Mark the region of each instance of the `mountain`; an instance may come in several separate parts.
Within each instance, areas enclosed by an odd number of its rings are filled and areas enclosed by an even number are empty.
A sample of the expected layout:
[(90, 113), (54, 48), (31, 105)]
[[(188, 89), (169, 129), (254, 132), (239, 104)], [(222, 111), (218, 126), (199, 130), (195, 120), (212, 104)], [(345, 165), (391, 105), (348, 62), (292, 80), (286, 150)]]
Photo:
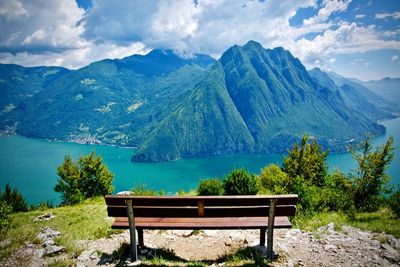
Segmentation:
[(177, 159), (185, 156), (216, 155), (223, 153), (237, 153), (248, 152), (265, 153), (282, 152), (306, 132), (318, 139), (320, 143), (334, 151), (343, 151), (350, 140), (361, 140), (368, 131), (380, 135), (385, 129), (360, 113), (348, 107), (338, 91), (334, 91), (314, 81), (300, 61), (283, 48), (265, 49), (258, 43), (251, 41), (244, 46), (234, 46), (225, 52), (203, 80), (195, 86), (193, 93), (151, 133), (149, 139), (139, 147), (137, 154), (133, 156), (133, 161), (157, 161)]
[[(144, 141), (147, 135), (176, 104), (180, 99), (202, 76), (206, 68), (216, 61), (210, 57), (203, 55), (196, 55), (188, 59), (183, 59), (174, 54), (171, 50), (155, 50), (144, 56), (137, 55), (120, 60), (105, 60), (93, 63), (86, 67), (69, 73), (51, 84), (41, 93), (33, 97), (28, 111), (21, 121), (18, 132), (23, 135), (31, 137), (78, 141), (90, 137), (107, 144), (113, 144), (129, 146), (137, 146)], [(154, 71), (149, 71), (159, 65), (163, 67)]]
[[(356, 106), (362, 107), (366, 104), (365, 102), (366, 100), (370, 104), (366, 105), (366, 114), (370, 116), (374, 119), (390, 118), (394, 116), (399, 113), (400, 109), (400, 105), (380, 95), (374, 91), (364, 85), (365, 83), (359, 80), (346, 78), (336, 73), (332, 72), (328, 72), (329, 77), (333, 80), (336, 85), (340, 88), (343, 93), (343, 95), (349, 99), (354, 99), (349, 101), (354, 103)], [(371, 109), (370, 105), (371, 104), (379, 109), (378, 111)]]
[[(27, 75), (16, 88), (21, 91), (24, 87), (33, 93), (24, 99), (23, 94), (15, 95), (13, 112), (4, 113), (0, 127), (3, 132), (13, 131), (28, 137), (130, 146), (137, 149), (131, 160), (151, 162), (174, 160), (184, 157), (245, 153), (282, 153), (305, 133), (317, 138), (322, 145), (332, 151), (344, 151), (349, 142), (359, 142), (369, 133), (378, 135), (384, 133), (385, 128), (377, 124), (375, 115), (382, 117), (389, 115), (368, 104), (366, 93), (355, 96), (344, 93), (347, 89), (340, 86), (324, 73), (308, 72), (299, 60), (284, 48), (265, 49), (257, 42), (249, 41), (246, 45), (230, 47), (218, 61), (204, 54), (180, 55), (171, 50), (154, 50), (146, 55), (135, 55), (121, 59), (99, 61), (77, 70), (71, 71), (63, 69), (43, 69), (54, 73), (40, 80), (38, 74)], [(13, 74), (8, 76), (6, 65), (2, 81), (12, 81)], [(2, 86), (3, 93), (13, 86)], [(19, 66), (21, 74), (29, 69)]]
[(59, 67), (23, 67), (18, 65), (8, 64), (0, 64), (0, 110), (1, 130), (7, 132), (15, 132), (16, 126), (17, 118), (23, 115), (27, 106), (27, 102), (30, 102), (31, 98), (44, 90), (49, 84), (67, 74), (69, 70)]
[(379, 95), (383, 98), (393, 103), (400, 103), (400, 78), (383, 78), (385, 79), (377, 80), (372, 80), (367, 82), (361, 81), (356, 81), (366, 87), (378, 95)]
[(387, 109), (391, 104), (365, 87), (334, 73), (326, 73), (317, 68), (308, 71), (315, 81), (331, 90), (339, 92), (341, 96), (344, 100), (346, 105), (371, 119), (375, 121), (385, 118), (393, 117), (392, 112)]

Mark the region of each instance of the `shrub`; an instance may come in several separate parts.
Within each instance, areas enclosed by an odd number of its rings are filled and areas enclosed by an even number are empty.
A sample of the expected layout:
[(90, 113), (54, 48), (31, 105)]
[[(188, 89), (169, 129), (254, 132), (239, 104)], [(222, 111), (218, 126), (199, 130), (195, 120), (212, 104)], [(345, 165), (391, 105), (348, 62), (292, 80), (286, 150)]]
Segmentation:
[(165, 194), (166, 193), (162, 190), (158, 191), (151, 189), (146, 188), (146, 186), (142, 184), (140, 185), (138, 185), (132, 188), (131, 190), (133, 193), (133, 195), (142, 196), (164, 196)]
[(63, 204), (75, 204), (81, 202), (83, 199), (95, 196), (104, 195), (112, 193), (113, 189), (112, 183), (113, 179), (113, 174), (110, 173), (104, 163), (101, 157), (96, 157), (95, 153), (91, 152), (88, 156), (84, 156), (79, 159), (78, 162), (73, 162), (71, 157), (67, 155), (62, 165), (57, 168), (57, 173), (60, 177), (54, 189), (57, 192), (62, 193)]
[(398, 187), (396, 192), (394, 192), (391, 196), (388, 201), (389, 202), (389, 206), (397, 218), (400, 218), (400, 187)]
[(5, 230), (8, 226), (10, 222), (10, 215), (12, 211), (12, 207), (9, 205), (4, 201), (0, 201), (0, 233), (4, 228)]
[(209, 196), (216, 195), (216, 196), (225, 194), (224, 193), (224, 188), (222, 183), (219, 179), (215, 178), (211, 178), (213, 179), (207, 179), (201, 180), (199, 185), (197, 189), (197, 194), (201, 196)]
[(355, 212), (355, 205), (353, 200), (352, 191), (352, 185), (349, 179), (342, 173), (338, 169), (332, 173), (326, 176), (324, 189), (322, 189), (321, 196), (320, 205), (324, 207), (329, 211), (340, 211), (346, 214), (350, 218), (354, 218)]
[(313, 139), (310, 144), (308, 141), (309, 139), (308, 135), (304, 135), (301, 141), (300, 147), (296, 142), (291, 150), (287, 151), (290, 153), (283, 160), (283, 171), (287, 173), (291, 179), (295, 179), (297, 176), (301, 176), (307, 181), (311, 182), (312, 184), (320, 186), (323, 185), (324, 179), (327, 173), (328, 168), (326, 163), (327, 151), (323, 151), (321, 146), (317, 143), (316, 139)]
[(350, 175), (353, 182), (353, 197), (356, 208), (361, 211), (376, 211), (384, 201), (384, 195), (391, 191), (387, 188), (387, 184), (390, 179), (386, 172), (387, 167), (394, 158), (393, 137), (390, 137), (386, 143), (382, 146), (377, 147), (374, 152), (372, 150), (372, 146), (368, 137), (361, 145), (360, 152), (353, 149), (351, 151), (358, 165), (355, 174)]
[(283, 172), (280, 167), (275, 164), (270, 164), (261, 170), (261, 174), (258, 177), (258, 181), (260, 190), (264, 193), (283, 194), (289, 193), (291, 187), (289, 184), (290, 181), (287, 173)]
[(14, 212), (28, 211), (28, 206), (23, 196), (16, 188), (12, 189), (9, 183), (7, 183), (4, 192), (0, 194), (0, 201), (5, 203), (9, 206), (11, 207), (11, 211)]
[(258, 190), (257, 183), (255, 176), (242, 168), (240, 169), (234, 169), (224, 178), (223, 185), (226, 195), (253, 195), (257, 194)]

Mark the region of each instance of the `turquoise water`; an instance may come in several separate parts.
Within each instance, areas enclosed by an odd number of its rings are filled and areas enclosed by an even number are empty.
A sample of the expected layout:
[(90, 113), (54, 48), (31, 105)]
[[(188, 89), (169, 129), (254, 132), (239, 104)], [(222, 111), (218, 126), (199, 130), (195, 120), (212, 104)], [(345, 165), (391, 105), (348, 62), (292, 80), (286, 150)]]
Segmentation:
[[(2, 190), (7, 182), (23, 193), (29, 203), (36, 203), (49, 200), (55, 203), (59, 203), (59, 195), (52, 190), (57, 180), (56, 168), (62, 163), (65, 155), (70, 154), (75, 160), (93, 150), (102, 156), (107, 166), (115, 175), (114, 181), (115, 191), (121, 191), (128, 190), (137, 185), (143, 184), (150, 188), (158, 190), (163, 189), (167, 192), (175, 192), (181, 189), (187, 190), (196, 188), (200, 179), (208, 177), (221, 177), (227, 173), (234, 167), (244, 167), (253, 172), (259, 173), (260, 169), (270, 163), (281, 164), (283, 155), (222, 156), (216, 157), (183, 159), (175, 162), (157, 163), (131, 163), (130, 158), (133, 153), (133, 149), (106, 146), (88, 145), (60, 142), (50, 142), (43, 140), (31, 139), (19, 136), (10, 136), (8, 137), (0, 137), (0, 186)], [(396, 156), (388, 171), (393, 178), (392, 184), (400, 184), (400, 118), (382, 122), (387, 128), (387, 135), (374, 139), (374, 144), (383, 144), (391, 134), (395, 137)], [(354, 169), (356, 165), (349, 153), (332, 155), (328, 156), (328, 163), (331, 170), (337, 168), (346, 173)]]

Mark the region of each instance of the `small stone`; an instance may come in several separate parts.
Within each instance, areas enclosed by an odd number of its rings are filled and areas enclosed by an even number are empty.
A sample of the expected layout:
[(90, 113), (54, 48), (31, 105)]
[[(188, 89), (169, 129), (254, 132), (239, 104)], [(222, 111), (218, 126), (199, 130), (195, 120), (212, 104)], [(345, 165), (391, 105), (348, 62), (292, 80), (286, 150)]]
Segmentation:
[(324, 245), (323, 248), (325, 251), (331, 251), (337, 253), (337, 248), (336, 246), (331, 244), (326, 244), (328, 245)]
[(128, 196), (133, 195), (135, 194), (131, 191), (123, 191), (119, 192), (115, 195), (122, 196)]
[(54, 245), (50, 246), (49, 246), (45, 248), (44, 255), (49, 256), (50, 256), (63, 253), (64, 251), (65, 253), (65, 247)]
[(229, 236), (230, 237), (232, 241), (237, 242), (239, 242), (243, 240), (242, 235), (241, 233), (231, 232)]
[(45, 241), (49, 239), (59, 238), (61, 235), (61, 233), (50, 228), (50, 227), (46, 227), (35, 237), (43, 241)]
[(6, 239), (0, 242), (0, 248), (3, 247), (5, 247), (11, 244), (11, 240), (10, 239)]
[(56, 216), (51, 213), (46, 213), (48, 214), (41, 215), (37, 217), (32, 221), (37, 222), (47, 221), (56, 217)]

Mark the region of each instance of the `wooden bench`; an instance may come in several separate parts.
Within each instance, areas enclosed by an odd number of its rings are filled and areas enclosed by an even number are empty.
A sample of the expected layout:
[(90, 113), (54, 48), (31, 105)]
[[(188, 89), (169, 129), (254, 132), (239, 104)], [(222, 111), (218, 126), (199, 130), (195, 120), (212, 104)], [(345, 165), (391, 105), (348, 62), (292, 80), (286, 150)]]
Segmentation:
[(107, 208), (108, 216), (116, 218), (112, 226), (113, 229), (130, 229), (130, 236), (131, 242), (130, 251), (132, 260), (136, 262), (137, 256), (136, 230), (137, 230), (139, 247), (144, 248), (143, 229), (169, 229), (173, 230), (190, 229), (194, 230), (199, 229), (260, 229), (260, 245), (265, 245), (265, 233), (268, 228), (267, 239), (267, 256), (272, 259), (273, 251), (273, 228), (291, 228), (291, 224), (287, 216), (294, 216), (298, 199), (297, 195), (217, 196), (204, 196), (188, 197), (166, 196), (116, 196), (110, 195), (105, 197)]

